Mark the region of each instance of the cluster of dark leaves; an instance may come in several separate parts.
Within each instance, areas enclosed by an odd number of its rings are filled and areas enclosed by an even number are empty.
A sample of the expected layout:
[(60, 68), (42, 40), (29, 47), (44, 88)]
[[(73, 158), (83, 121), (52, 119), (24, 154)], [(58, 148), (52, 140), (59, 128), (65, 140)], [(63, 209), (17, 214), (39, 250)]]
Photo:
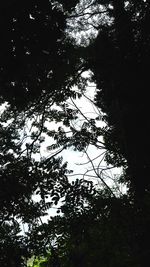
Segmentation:
[(78, 66), (80, 63), (79, 58), (77, 59), (74, 45), (67, 41), (65, 32), (66, 26), (66, 17), (62, 10), (57, 5), (54, 1), (50, 1), (46, 0), (42, 1), (38, 1), (34, 0), (21, 2), (16, 0), (13, 4), (2, 9), (0, 13), (1, 17), (0, 21), (1, 25), (0, 32), (1, 39), (0, 50), (0, 57), (1, 61), (0, 66), (0, 90), (1, 102), (8, 101), (11, 105), (21, 109), (21, 110), (31, 103), (40, 99), (43, 94), (48, 98), (53, 97), (58, 103), (65, 98), (65, 91), (69, 93), (68, 88), (72, 81), (73, 73), (77, 72)]
[(148, 1), (129, 1), (126, 5), (124, 0), (116, 2), (106, 1), (108, 4), (112, 4), (111, 16), (113, 19), (109, 25), (107, 24), (100, 27), (97, 37), (89, 47), (87, 56), (89, 64), (89, 68), (94, 72), (93, 79), (96, 83), (98, 88), (96, 99), (97, 105), (102, 108), (105, 115), (105, 119), (108, 125), (106, 133), (104, 136), (107, 149), (109, 154), (107, 158), (110, 163), (126, 167), (126, 173), (125, 177), (129, 179), (129, 184), (131, 191), (135, 194), (144, 194), (145, 190), (149, 190), (149, 150), (150, 146), (149, 139), (149, 89), (149, 67), (150, 47), (149, 42), (150, 32), (148, 27), (150, 19), (149, 11), (150, 7)]
[[(53, 158), (43, 159), (39, 162), (24, 154), (15, 153), (22, 150), (15, 144), (16, 138), (13, 136), (14, 132), (3, 128), (2, 135), (0, 139), (1, 148), (2, 148), (0, 157), (1, 161), (0, 168), (0, 263), (4, 266), (22, 266), (26, 258), (30, 256), (32, 251), (30, 246), (27, 245), (27, 241), (23, 232), (23, 226), (33, 228), (39, 225), (41, 216), (45, 216), (51, 207), (57, 205), (60, 199), (64, 196), (69, 185), (67, 177), (67, 164), (63, 164), (61, 158)], [(38, 195), (39, 200), (34, 200), (33, 196)]]
[[(53, 256), (55, 257), (56, 266), (60, 266), (67, 267), (68, 265), (72, 267), (85, 266), (118, 266), (145, 266), (149, 256), (149, 250), (145, 242), (144, 235), (146, 239), (150, 215), (148, 211), (148, 205), (146, 211), (147, 215), (147, 220), (143, 220), (144, 213), (139, 212), (126, 196), (119, 198), (110, 197), (109, 193), (106, 190), (98, 191), (94, 189), (93, 185), (89, 185), (84, 181), (79, 181), (75, 183), (75, 187), (69, 189), (67, 194), (68, 202), (67, 200), (61, 208), (62, 214), (51, 218), (48, 223), (36, 228), (32, 233), (36, 241), (31, 246), (33, 245), (37, 255), (45, 255), (41, 248), (44, 248), (52, 252), (51, 256), (48, 261), (49, 265), (53, 267)], [(84, 198), (85, 204), (80, 200)], [(55, 255), (53, 255), (53, 249), (55, 250)], [(141, 252), (141, 245), (143, 249)]]

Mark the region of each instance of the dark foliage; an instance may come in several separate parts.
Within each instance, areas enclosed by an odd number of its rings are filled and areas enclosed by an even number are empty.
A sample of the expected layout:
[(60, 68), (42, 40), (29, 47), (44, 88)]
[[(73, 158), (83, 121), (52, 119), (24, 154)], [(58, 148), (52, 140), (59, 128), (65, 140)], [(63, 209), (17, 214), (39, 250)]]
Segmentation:
[[(27, 149), (27, 147), (23, 153), (19, 132), (22, 129), (17, 129), (17, 123), (4, 123), (4, 117), (1, 116), (0, 130), (0, 144), (1, 148), (0, 155), (0, 264), (4, 266), (24, 266), (26, 259), (32, 256), (33, 250), (28, 244), (28, 240), (25, 232), (30, 228), (30, 230), (36, 228), (41, 222), (41, 216), (47, 215), (47, 211), (53, 206), (57, 205), (60, 199), (65, 196), (67, 188), (70, 186), (67, 177), (67, 164), (62, 163), (62, 159), (57, 157), (44, 158), (40, 161), (36, 160), (31, 157), (31, 152), (33, 156), (33, 147)], [(38, 195), (39, 200), (35, 201), (33, 196)]]
[[(45, 263), (52, 267), (80, 267), (102, 266), (121, 267), (146, 266), (150, 250), (149, 242), (150, 206), (150, 183), (149, 174), (150, 170), (149, 113), (149, 98), (150, 32), (149, 28), (150, 16), (150, 5), (148, 1), (113, 1), (89, 0), (84, 11), (85, 2), (81, 2), (82, 8), (73, 9), (81, 1), (51, 1), (45, 0), (11, 1), (7, 0), (1, 4), (0, 15), (0, 103), (8, 102), (8, 106), (0, 113), (0, 265), (12, 267), (25, 266), (27, 258), (33, 255), (47, 255), (47, 249), (52, 256)], [(69, 184), (67, 166), (57, 154), (65, 148), (73, 147), (77, 151), (85, 151), (88, 144), (97, 145), (98, 138), (103, 135), (106, 152), (106, 160), (114, 166), (124, 166), (124, 174), (119, 181), (127, 184), (129, 190), (127, 196), (121, 195), (117, 198), (108, 187), (99, 191), (94, 188), (92, 183), (84, 180), (78, 180)], [(92, 79), (97, 85), (95, 100), (96, 105), (101, 108), (104, 114), (103, 119), (107, 124), (106, 128), (100, 129), (93, 120), (88, 120), (79, 131), (71, 126), (71, 121), (77, 117), (77, 112), (66, 105), (66, 99), (80, 97), (86, 88), (86, 80), (81, 75), (83, 71), (89, 69), (93, 72)], [(89, 45), (84, 41), (79, 47), (68, 34), (69, 29), (68, 18), (82, 17), (79, 29), (88, 21), (89, 25), (98, 30), (98, 35), (90, 40)], [(54, 139), (54, 143), (49, 145), (49, 151), (59, 149), (53, 155), (36, 160), (36, 154), (40, 152), (40, 146), (44, 139), (44, 135)], [(85, 12), (91, 18), (97, 14), (95, 10), (107, 16), (95, 26), (86, 16), (84, 21)], [(41, 217), (46, 215), (52, 206), (58, 209), (58, 215), (43, 223)], [(46, 122), (61, 122), (62, 126), (55, 131), (46, 127)], [(29, 137), (26, 132), (27, 124), (32, 124)], [(27, 224), (27, 229), (23, 235), (20, 228)], [(80, 93), (75, 92), (73, 85), (79, 86)], [(32, 196), (36, 195), (40, 198), (36, 202)], [(103, 11), (94, 8), (103, 5)], [(56, 206), (62, 201), (61, 208)], [(70, 132), (65, 132), (65, 126)], [(57, 105), (59, 109), (52, 105)]]
[(113, 7), (111, 11), (112, 24), (100, 27), (98, 35), (94, 42), (89, 48), (90, 53), (89, 66), (94, 73), (93, 79), (97, 82), (98, 90), (96, 99), (97, 103), (106, 115), (105, 119), (108, 123), (108, 130), (106, 131), (105, 138), (106, 145), (109, 152), (107, 159), (113, 164), (127, 166), (125, 178), (129, 181), (131, 191), (139, 196), (145, 194), (145, 191), (149, 191), (150, 180), (149, 179), (149, 161), (150, 163), (149, 152), (150, 147), (149, 138), (149, 59), (150, 55), (149, 42), (150, 33), (148, 26), (150, 18), (149, 13), (149, 3), (142, 1), (130, 1), (125, 5), (125, 1), (110, 1)]
[(73, 45), (66, 40), (65, 41), (66, 18), (63, 12), (51, 1), (46, 0), (42, 1), (38, 1), (34, 0), (21, 2), (16, 0), (12, 5), (9, 5), (2, 9), (0, 13), (0, 34), (1, 38), (0, 51), (0, 89), (1, 101), (6, 100), (13, 106), (17, 106), (17, 108), (23, 109), (26, 105), (35, 100), (40, 100), (42, 95), (51, 96), (51, 97), (55, 95), (56, 102), (63, 99), (68, 88), (70, 75), (77, 71), (77, 58), (72, 54)]
[[(45, 232), (48, 233), (47, 238), (55, 238), (55, 248), (60, 266), (67, 267), (67, 266), (76, 267), (80, 266), (84, 267), (89, 266), (110, 266), (114, 267), (116, 266), (120, 267), (131, 266), (145, 266), (149, 256), (149, 249), (143, 238), (143, 233), (148, 233), (144, 227), (146, 226), (146, 222), (141, 215), (129, 201), (125, 196), (119, 199), (112, 197), (111, 199), (107, 191), (87, 191), (87, 187), (82, 182), (77, 185), (73, 195), (68, 193), (68, 200), (60, 210), (64, 213), (60, 216), (56, 216), (50, 220), (48, 224), (42, 226), (33, 233), (38, 238), (38, 234), (42, 233), (42, 241), (45, 240)], [(81, 198), (82, 199), (86, 200), (86, 206), (82, 206)], [(49, 264), (53, 267), (51, 257), (49, 259)], [(72, 205), (69, 204), (72, 199), (73, 200)], [(148, 211), (147, 218), (150, 218)], [(78, 196), (75, 201), (74, 202), (75, 196)], [(41, 242), (40, 246), (43, 247)]]

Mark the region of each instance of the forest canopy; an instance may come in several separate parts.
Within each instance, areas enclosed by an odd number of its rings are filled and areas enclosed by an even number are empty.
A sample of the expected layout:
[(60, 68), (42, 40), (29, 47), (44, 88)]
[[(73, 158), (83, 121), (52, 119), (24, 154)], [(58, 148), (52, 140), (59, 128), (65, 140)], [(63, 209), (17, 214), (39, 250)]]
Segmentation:
[[(0, 4), (0, 105), (0, 260), (2, 266), (17, 267), (33, 265), (57, 267), (114, 266), (145, 266), (149, 257), (150, 189), (149, 173), (150, 169), (149, 112), (149, 92), (150, 32), (149, 28), (150, 16), (150, 6), (149, 1), (99, 0), (56, 0), (32, 0), (28, 1), (8, 0)], [(70, 150), (83, 153), (91, 167), (92, 173), (88, 171), (80, 178), (70, 179), (72, 172), (63, 158), (61, 152)], [(97, 112), (93, 118), (83, 113), (77, 103), (84, 97), (91, 103)], [(111, 177), (113, 183), (109, 184), (106, 171), (118, 167), (123, 170), (120, 175)], [(96, 157), (97, 162), (91, 157), (89, 152), (92, 145), (102, 156)], [(46, 143), (48, 154), (41, 155), (41, 149)], [(56, 216), (50, 216), (49, 212), (52, 207), (57, 210)], [(93, 99), (88, 98), (87, 91), (92, 90)], [(93, 176), (98, 180), (98, 186), (93, 181)], [(127, 191), (121, 191), (120, 187), (125, 187)], [(45, 216), (49, 216), (47, 220), (42, 221)]]

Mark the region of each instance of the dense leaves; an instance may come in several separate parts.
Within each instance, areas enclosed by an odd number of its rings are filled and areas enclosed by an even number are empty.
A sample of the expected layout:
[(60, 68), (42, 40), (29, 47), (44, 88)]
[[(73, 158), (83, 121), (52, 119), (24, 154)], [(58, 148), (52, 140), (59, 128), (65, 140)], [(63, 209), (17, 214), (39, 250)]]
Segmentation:
[(15, 106), (22, 108), (32, 101), (32, 102), (37, 99), (39, 100), (44, 93), (48, 99), (48, 95), (52, 96), (56, 95), (55, 100), (59, 102), (64, 99), (65, 93), (73, 76), (69, 77), (77, 70), (77, 58), (75, 58), (72, 52), (73, 44), (68, 43), (65, 36), (66, 17), (63, 13), (54, 3), (47, 0), (43, 1), (16, 1), (11, 6), (1, 10), (1, 25), (0, 34), (2, 40), (0, 46), (0, 57), (1, 61), (0, 66), (0, 92), (2, 99), (6, 100)]
[[(54, 216), (48, 224), (44, 224), (34, 233), (36, 238), (40, 235), (42, 236), (40, 245), (43, 249), (43, 244), (45, 236), (45, 232), (49, 234), (45, 237), (55, 240), (55, 258), (59, 266), (67, 267), (68, 265), (73, 267), (80, 266), (135, 266), (141, 266), (146, 263), (149, 253), (148, 246), (144, 245), (143, 234), (141, 231), (148, 231), (144, 229), (146, 223), (138, 212), (125, 196), (119, 199), (111, 198), (105, 191), (93, 192), (92, 190), (92, 194), (86, 194), (86, 206), (83, 207), (79, 200), (73, 204), (73, 202), (70, 210), (70, 204), (62, 206), (63, 216)], [(49, 265), (53, 267), (52, 258), (47, 258)], [(74, 191), (75, 195), (78, 192), (79, 197), (79, 191)], [(42, 249), (38, 252), (40, 256)], [(141, 251), (141, 246), (145, 250)], [(84, 186), (81, 182), (80, 187)]]
[[(148, 27), (150, 19), (150, 5), (148, 1), (111, 1), (93, 0), (69, 1), (61, 0), (55, 1), (41, 0), (21, 1), (15, 0), (11, 1), (7, 0), (1, 4), (0, 15), (0, 100), (1, 104), (0, 117), (0, 262), (1, 266), (18, 267), (27, 265), (27, 258), (36, 259), (29, 265), (38, 266), (64, 267), (111, 266), (145, 266), (150, 252), (149, 242), (150, 204), (149, 192), (150, 188), (149, 172), (150, 168), (149, 119), (149, 82), (150, 32)], [(92, 180), (75, 179), (71, 182), (68, 178), (71, 171), (67, 170), (67, 165), (59, 155), (63, 150), (71, 149), (85, 153), (94, 173), (99, 180), (99, 188), (93, 185)], [(123, 167), (124, 172), (119, 181), (122, 185), (126, 184), (128, 191), (126, 195), (116, 190), (117, 186), (113, 187), (107, 185), (107, 180), (103, 179), (103, 170), (101, 166), (101, 159), (96, 167), (87, 152), (89, 144), (103, 150), (109, 168), (115, 167)], [(90, 101), (101, 109), (103, 115), (97, 114), (94, 119), (87, 117), (78, 107), (76, 100), (84, 96), (88, 85), (94, 81), (96, 85), (95, 99)], [(52, 209), (57, 210), (57, 215), (50, 218), (49, 214)], [(105, 123), (104, 127), (97, 126), (101, 117)], [(90, 74), (86, 78), (82, 72), (90, 70)], [(118, 183), (118, 179), (114, 178), (114, 183)]]
[(142, 1), (135, 3), (132, 1), (125, 3), (125, 1), (113, 1), (111, 14), (112, 22), (109, 26), (107, 24), (100, 28), (97, 37), (89, 49), (92, 53), (90, 53), (89, 64), (94, 73), (93, 79), (97, 82), (98, 90), (96, 99), (97, 103), (106, 115), (105, 118), (109, 126), (105, 136), (106, 145), (110, 153), (109, 161), (114, 164), (119, 164), (124, 165), (126, 158), (128, 169), (126, 175), (130, 182), (131, 190), (138, 194), (143, 194), (145, 190), (149, 190), (149, 137), (148, 123), (149, 119), (148, 87), (149, 83), (149, 38), (150, 32), (148, 31), (149, 7), (149, 3)]

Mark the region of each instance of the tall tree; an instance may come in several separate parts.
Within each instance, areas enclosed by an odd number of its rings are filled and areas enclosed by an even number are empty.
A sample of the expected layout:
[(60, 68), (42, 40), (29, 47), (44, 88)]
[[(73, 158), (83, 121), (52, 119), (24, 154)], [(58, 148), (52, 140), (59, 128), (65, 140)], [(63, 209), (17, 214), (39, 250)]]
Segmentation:
[[(106, 7), (108, 8), (107, 13), (110, 19), (110, 24), (106, 23), (99, 27), (98, 35), (89, 48), (89, 66), (94, 74), (93, 78), (97, 84), (98, 90), (96, 99), (97, 103), (106, 115), (105, 118), (108, 123), (108, 130), (106, 131), (105, 138), (106, 145), (109, 152), (107, 159), (112, 163), (116, 165), (122, 165), (127, 166), (125, 178), (129, 181), (131, 191), (139, 197), (149, 191), (149, 137), (149, 129), (148, 122), (149, 112), (148, 97), (149, 71), (149, 39), (150, 33), (148, 29), (149, 13), (149, 3), (146, 1), (123, 1), (107, 1)], [(100, 5), (103, 2), (98, 1)]]

